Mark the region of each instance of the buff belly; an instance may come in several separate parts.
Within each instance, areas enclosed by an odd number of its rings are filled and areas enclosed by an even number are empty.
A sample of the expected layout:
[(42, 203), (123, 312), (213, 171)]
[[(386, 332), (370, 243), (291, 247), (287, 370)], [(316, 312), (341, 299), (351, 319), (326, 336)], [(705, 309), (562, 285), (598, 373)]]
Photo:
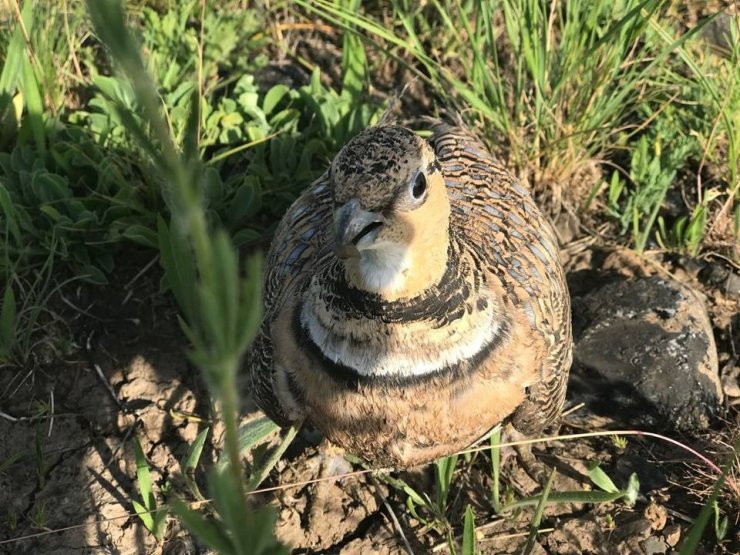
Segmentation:
[(519, 337), (511, 337), (478, 366), (461, 375), (442, 373), (419, 377), (406, 383), (337, 375), (295, 342), (295, 334), (275, 329), (277, 367), (284, 374), (278, 393), (284, 406), (300, 407), (306, 417), (333, 442), (377, 467), (406, 467), (422, 464), (453, 453), (470, 445), (511, 414), (525, 399), (525, 387), (530, 380), (522, 378), (522, 369), (531, 367), (535, 346)]

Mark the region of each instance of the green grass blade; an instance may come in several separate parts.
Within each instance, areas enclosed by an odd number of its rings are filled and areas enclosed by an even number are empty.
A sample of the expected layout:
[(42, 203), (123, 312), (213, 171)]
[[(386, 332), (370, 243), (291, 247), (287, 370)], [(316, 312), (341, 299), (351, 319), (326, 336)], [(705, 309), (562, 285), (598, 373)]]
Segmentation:
[(492, 502), (494, 511), (497, 515), (501, 511), (500, 490), (500, 453), (501, 429), (499, 428), (491, 434), (490, 442), (491, 446), (492, 480)]
[(153, 491), (151, 477), (148, 464), (139, 440), (135, 437), (134, 441), (135, 457), (137, 478), (139, 490), (143, 500), (143, 504), (147, 511), (156, 509), (156, 502)]
[(462, 555), (475, 555), (476, 543), (475, 531), (474, 514), (471, 506), (468, 504), (465, 511), (463, 532), (462, 545), (461, 549)]
[[(0, 76), (0, 138), (10, 136), (14, 133), (17, 122), (14, 114), (13, 97), (15, 93), (18, 79), (25, 59), (25, 43), (20, 24), (16, 23), (14, 30), (7, 48)], [(34, 2), (25, 2), (20, 16), (27, 30), (33, 27), (33, 12)]]
[(202, 453), (210, 428), (207, 427), (200, 432), (193, 443), (189, 447), (187, 452), (180, 463), (182, 474), (187, 486), (196, 498), (200, 500), (205, 500), (195, 480), (194, 475)]
[(7, 187), (0, 180), (0, 210), (5, 219), (6, 224), (18, 247), (23, 244), (23, 239), (16, 212), (16, 207), (10, 194)]
[(546, 504), (557, 472), (553, 469), (551, 472), (545, 485), (542, 493), (539, 497), (539, 501), (537, 505), (533, 519), (531, 523), (528, 538), (522, 553), (525, 555), (529, 555), (534, 548), (534, 546), (539, 529)]
[[(573, 503), (596, 504), (616, 501), (627, 496), (627, 491), (621, 491), (614, 493), (599, 491), (592, 491), (584, 490), (582, 491), (576, 491), (554, 492), (550, 493), (548, 498), (547, 503)], [(502, 507), (501, 511), (502, 513), (529, 506), (535, 506), (540, 502), (541, 496), (533, 496), (517, 500)]]
[[(367, 79), (367, 62), (364, 47), (361, 39), (355, 33), (345, 32), (342, 51), (343, 55), (342, 64), (343, 76), (341, 96), (346, 98), (351, 101), (357, 103), (361, 97), (364, 90)], [(345, 0), (346, 8), (352, 11), (358, 11), (360, 7), (360, 0)]]
[[(8, 44), (2, 69), (0, 72), (0, 97), (12, 97), (17, 83), (17, 79), (20, 73), (24, 57), (25, 43), (20, 24), (16, 22), (15, 28)], [(27, 30), (33, 28), (33, 2), (25, 2), (21, 14), (23, 23)]]
[(195, 325), (195, 293), (193, 286), (196, 280), (196, 270), (192, 254), (182, 233), (178, 233), (176, 229), (171, 229), (165, 222), (163, 218), (158, 217), (158, 233), (161, 264), (164, 268), (167, 281), (174, 295), (190, 326)]
[(30, 58), (26, 57), (23, 61), (21, 69), (21, 78), (20, 87), (23, 93), (27, 114), (27, 122), (36, 144), (38, 150), (43, 158), (46, 154), (46, 135), (44, 119), (44, 107), (40, 84), (37, 79), (31, 63)]
[(137, 515), (141, 520), (143, 524), (148, 531), (153, 534), (155, 529), (155, 525), (153, 515), (147, 508), (137, 501), (132, 499), (131, 502), (134, 509)]
[(15, 296), (12, 285), (9, 281), (6, 283), (2, 306), (0, 310), (0, 356), (8, 357), (15, 343), (15, 338), (17, 326), (17, 312)]
[(252, 448), (265, 439), (269, 435), (280, 429), (279, 426), (267, 417), (261, 417), (247, 423), (239, 429), (239, 450), (243, 453)]
[(183, 472), (188, 473), (194, 472), (199, 462), (210, 428), (206, 427), (198, 435), (194, 441), (189, 447), (187, 452), (181, 462), (181, 468)]
[(458, 458), (458, 454), (438, 459), (435, 463), (436, 488), (437, 494), (437, 506), (442, 514), (446, 507), (451, 484)]

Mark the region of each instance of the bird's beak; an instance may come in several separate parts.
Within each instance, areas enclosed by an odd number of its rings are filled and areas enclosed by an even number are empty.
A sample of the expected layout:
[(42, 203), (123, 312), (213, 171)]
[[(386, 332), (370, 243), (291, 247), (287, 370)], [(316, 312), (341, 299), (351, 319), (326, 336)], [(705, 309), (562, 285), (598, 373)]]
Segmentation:
[(357, 199), (352, 199), (343, 205), (335, 211), (335, 245), (337, 256), (342, 259), (359, 256), (359, 250), (358, 245), (362, 239), (380, 227), (385, 221), (384, 217), (380, 214), (364, 210)]

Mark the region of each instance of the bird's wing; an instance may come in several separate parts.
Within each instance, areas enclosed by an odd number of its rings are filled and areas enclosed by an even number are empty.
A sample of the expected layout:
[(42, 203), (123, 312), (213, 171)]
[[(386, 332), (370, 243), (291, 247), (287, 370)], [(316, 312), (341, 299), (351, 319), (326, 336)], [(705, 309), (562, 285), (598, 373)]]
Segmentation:
[(264, 296), (265, 316), (269, 317), (278, 311), (285, 297), (296, 294), (306, 283), (306, 278), (311, 276), (322, 253), (327, 253), (333, 244), (332, 196), (327, 172), (308, 187), (289, 209), (283, 217), (277, 229), (266, 258), (264, 284)]
[(465, 129), (438, 122), (432, 126), (432, 144), (442, 167), (452, 207), (452, 230), (463, 236), (468, 247), (478, 250), (488, 265), (489, 278), (500, 283), (514, 311), (519, 312), (521, 324), (530, 326), (533, 333), (541, 333), (547, 346), (541, 360), (538, 379), (528, 385), (528, 399), (516, 413), (513, 424), (522, 432), (535, 431), (553, 420), (562, 407), (571, 359), (572, 340), (569, 297), (563, 271), (558, 256), (557, 240), (551, 224), (536, 206), (529, 192), (497, 161), (491, 156), (485, 146)]
[(247, 362), (251, 388), (250, 394), (266, 414), (281, 425), (289, 424), (290, 420), (281, 407), (275, 392), (275, 370), (273, 360), (273, 343), (271, 335), (271, 326), (284, 304), (302, 294), (315, 271), (333, 244), (332, 233), (332, 202), (328, 174), (324, 174), (306, 189), (287, 212), (279, 224), (267, 255), (265, 265), (263, 298), (264, 312), (262, 327), (252, 346)]

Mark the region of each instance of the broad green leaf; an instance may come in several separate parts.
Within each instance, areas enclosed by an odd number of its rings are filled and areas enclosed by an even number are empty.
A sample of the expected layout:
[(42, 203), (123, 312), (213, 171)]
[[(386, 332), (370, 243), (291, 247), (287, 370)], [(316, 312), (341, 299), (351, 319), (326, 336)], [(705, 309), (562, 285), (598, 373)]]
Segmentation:
[(257, 197), (255, 186), (250, 182), (244, 182), (237, 190), (230, 204), (227, 219), (231, 227), (239, 224), (243, 224), (251, 209)]
[(264, 416), (253, 420), (243, 425), (239, 430), (239, 449), (242, 454), (264, 440), (265, 438), (279, 429), (278, 425), (268, 418)]
[(229, 464), (215, 466), (209, 474), (208, 483), (214, 505), (218, 508), (218, 513), (228, 531), (237, 553), (246, 553), (249, 548), (254, 548), (254, 538), (250, 538), (247, 524), (249, 517), (246, 500), (240, 496), (241, 487), (239, 488)]
[(143, 246), (151, 248), (158, 248), (158, 237), (156, 232), (150, 228), (139, 224), (134, 224), (126, 227), (122, 234), (123, 237)]
[(30, 59), (26, 56), (23, 61), (21, 69), (21, 76), (20, 87), (23, 94), (27, 111), (27, 117), (26, 121), (29, 127), (36, 144), (38, 150), (43, 158), (46, 153), (46, 134), (44, 112), (44, 103), (43, 103), (41, 86), (33, 69)]
[(265, 95), (262, 108), (265, 115), (270, 115), (281, 100), (289, 93), (290, 89), (284, 84), (276, 84)]
[(18, 245), (22, 244), (23, 240), (16, 216), (16, 208), (8, 190), (2, 182), (0, 182), (0, 209), (5, 218), (8, 227), (13, 237)]
[(232, 236), (231, 241), (235, 248), (254, 243), (258, 241), (262, 238), (262, 234), (254, 230), (250, 229), (243, 229), (238, 231)]
[(147, 508), (137, 501), (132, 499), (131, 502), (134, 508), (136, 513), (139, 517), (146, 528), (148, 530), (152, 533), (154, 533), (155, 527), (153, 515)]
[(195, 310), (195, 298), (194, 289), (196, 282), (196, 271), (192, 253), (188, 244), (183, 235), (170, 229), (162, 218), (158, 216), (158, 240), (161, 258), (160, 262), (164, 269), (167, 282), (173, 293), (190, 326), (194, 326)]
[(299, 428), (294, 426), (290, 428), (282, 439), (279, 445), (272, 449), (269, 456), (263, 461), (261, 466), (254, 469), (247, 485), (248, 489), (255, 489), (263, 482), (275, 466), (285, 451), (290, 445), (297, 434)]
[(106, 285), (108, 281), (104, 273), (100, 269), (95, 266), (91, 264), (85, 264), (78, 271), (81, 278), (86, 281), (98, 285)]
[(620, 491), (617, 487), (604, 471), (600, 467), (598, 462), (591, 462), (588, 467), (588, 475), (592, 482), (604, 491), (611, 493), (616, 493)]

